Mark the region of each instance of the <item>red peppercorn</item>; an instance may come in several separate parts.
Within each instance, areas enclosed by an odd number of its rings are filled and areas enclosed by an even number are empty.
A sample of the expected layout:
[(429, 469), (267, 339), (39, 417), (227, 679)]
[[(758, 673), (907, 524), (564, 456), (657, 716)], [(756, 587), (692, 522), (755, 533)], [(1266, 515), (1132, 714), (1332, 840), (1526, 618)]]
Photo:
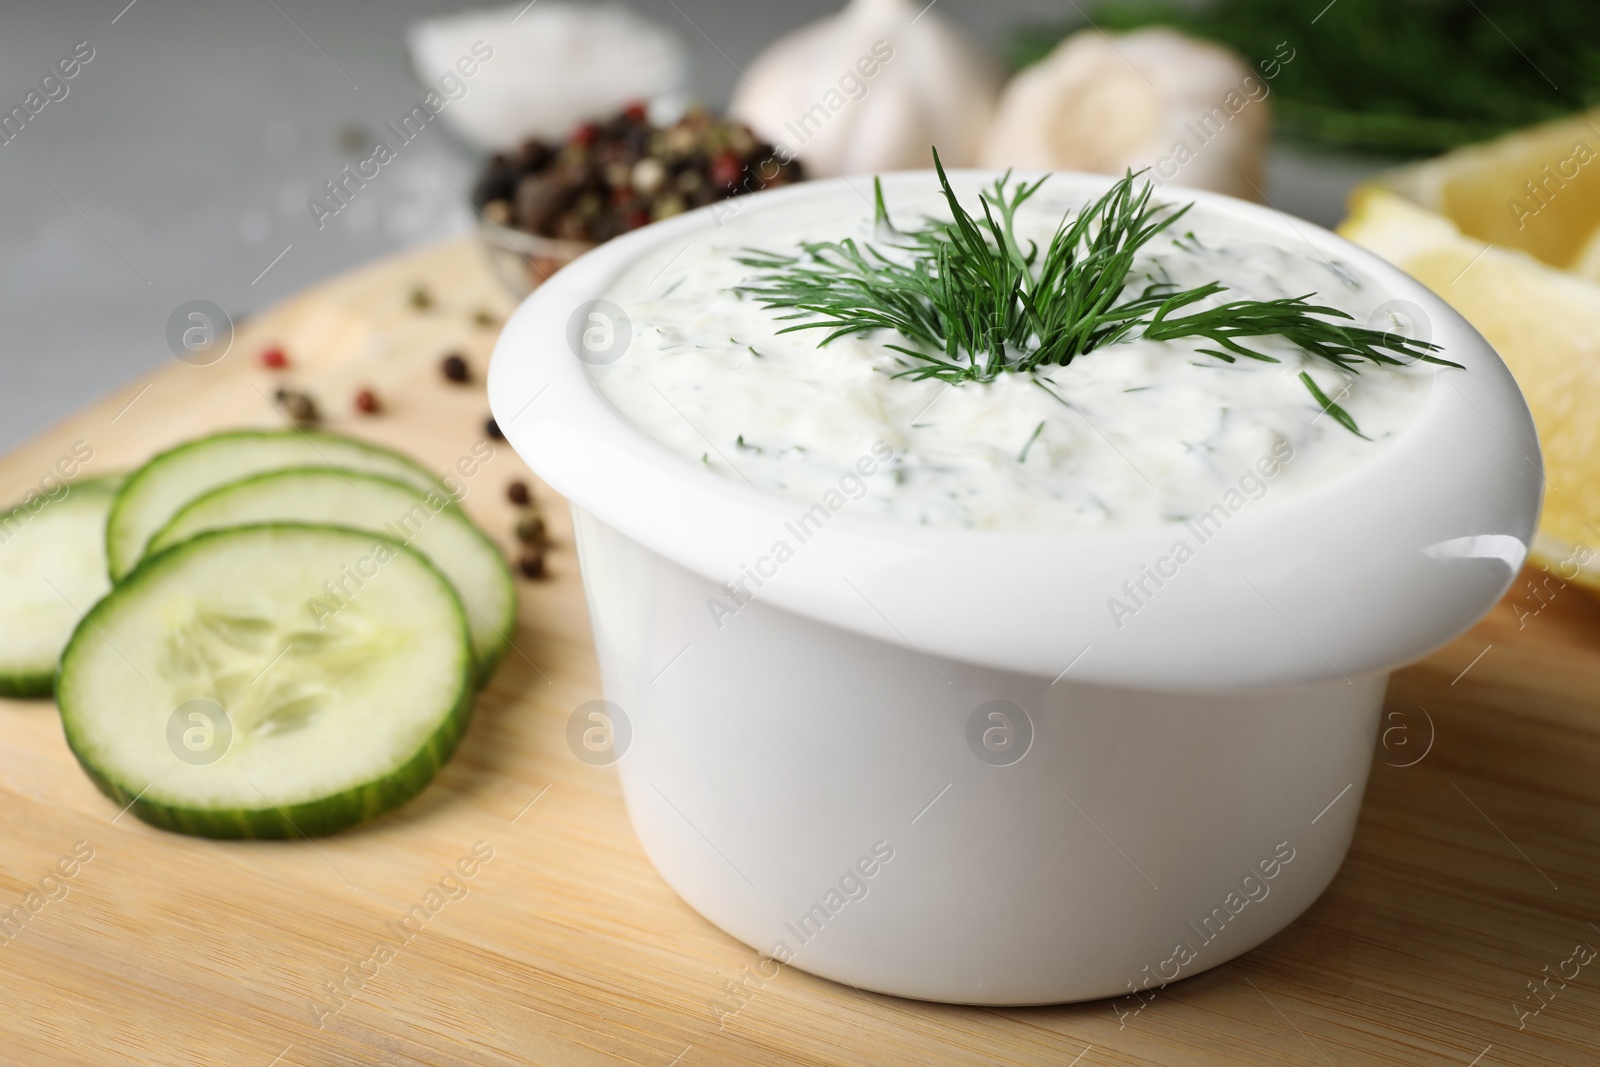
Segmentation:
[(712, 184), (717, 187), (726, 188), (737, 184), (744, 169), (744, 165), (738, 157), (730, 152), (724, 152), (716, 157), (711, 163), (708, 176)]
[(354, 405), (359, 412), (366, 414), (374, 414), (378, 412), (380, 406), (376, 394), (370, 389), (362, 389), (355, 394)]
[(630, 120), (637, 123), (641, 123), (645, 121), (647, 117), (647, 108), (644, 102), (636, 101), (627, 105), (622, 113)]
[(450, 354), (444, 358), (441, 364), (441, 371), (447, 380), (457, 383), (463, 383), (469, 380), (470, 372), (465, 359), (459, 354)]
[(587, 123), (579, 126), (575, 129), (571, 137), (573, 143), (581, 145), (587, 145), (593, 142), (597, 135), (598, 131), (595, 125)]
[(260, 358), (262, 364), (271, 369), (283, 369), (288, 366), (289, 360), (283, 348), (274, 346), (263, 351)]
[(646, 225), (650, 220), (649, 213), (641, 209), (633, 209), (628, 212), (625, 217), (625, 224), (628, 229), (635, 229)]
[(529, 549), (520, 556), (518, 563), (519, 570), (527, 578), (536, 580), (543, 577), (545, 572), (543, 555), (542, 550), (534, 549)]
[(531, 501), (531, 494), (526, 482), (518, 480), (507, 484), (507, 496), (510, 502), (518, 506), (525, 506)]

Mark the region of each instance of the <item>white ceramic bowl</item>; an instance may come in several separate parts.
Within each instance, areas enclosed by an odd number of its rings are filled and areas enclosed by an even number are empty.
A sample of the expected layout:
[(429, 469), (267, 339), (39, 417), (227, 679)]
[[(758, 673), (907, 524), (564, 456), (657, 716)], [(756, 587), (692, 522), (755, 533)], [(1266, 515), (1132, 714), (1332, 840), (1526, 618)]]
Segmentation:
[[(1145, 993), (1244, 953), (1294, 920), (1332, 880), (1353, 835), (1389, 671), (1450, 642), (1493, 605), (1519, 570), (1539, 512), (1543, 473), (1532, 419), (1510, 374), (1486, 342), (1452, 309), (1412, 279), (1323, 229), (1226, 196), (1185, 191), (1204, 211), (1247, 221), (1339, 257), (1424, 311), (1445, 354), (1467, 369), (1441, 372), (1415, 424), (1376, 460), (1306, 495), (1241, 511), (1121, 630), (1112, 625), (1105, 601), (1188, 534), (1178, 525), (1115, 533), (1016, 534), (924, 528), (842, 514), (831, 517), (735, 616), (714, 620), (706, 602), (765, 555), (806, 506), (710, 472), (646, 438), (600, 397), (568, 342), (571, 318), (644, 251), (711, 231), (713, 214), (700, 210), (610, 242), (561, 271), (518, 308), (497, 344), (488, 384), (498, 425), (536, 472), (570, 500), (606, 695), (632, 728), (618, 767), (635, 830), (659, 871), (694, 909), (760, 953), (712, 1014), (731, 1012), (786, 963), (859, 987), (918, 998), (983, 1004), (1030, 1004)], [(816, 182), (756, 196), (743, 211), (837, 193), (838, 182)], [(1051, 182), (1098, 195), (1108, 178), (1057, 174)], [(930, 173), (887, 176), (886, 189), (928, 189)], [(952, 175), (968, 191), (995, 175)]]

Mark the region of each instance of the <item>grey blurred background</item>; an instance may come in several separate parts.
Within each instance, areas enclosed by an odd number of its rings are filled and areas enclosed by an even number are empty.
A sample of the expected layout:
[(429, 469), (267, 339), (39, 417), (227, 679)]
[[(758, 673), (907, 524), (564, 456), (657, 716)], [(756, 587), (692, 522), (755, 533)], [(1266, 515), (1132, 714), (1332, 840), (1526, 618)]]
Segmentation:
[[(404, 50), (403, 29), (418, 17), (475, 5), (441, 0), (220, 0), (109, 0), (87, 3), (5, 0), (0, 7), (0, 111), (8, 111), (81, 40), (95, 49), (65, 98), (49, 103), (0, 154), (0, 449), (10, 447), (68, 412), (172, 357), (164, 339), (168, 315), (184, 300), (208, 298), (237, 316), (261, 310), (298, 289), (379, 255), (467, 229), (472, 215), (461, 194), (469, 192), (479, 159), (440, 124), (431, 125), (380, 184), (318, 232), (305, 203), (322, 182), (371, 146), (370, 132), (421, 98)], [(843, 0), (630, 0), (630, 6), (679, 32), (694, 54), (694, 90), (707, 105), (724, 105), (744, 65), (776, 36), (837, 8)], [(1271, 160), (1269, 196), (1284, 210), (1329, 225), (1341, 216), (1345, 193), (1371, 164), (1302, 157), (1279, 149)], [(996, 48), (1018, 22), (1072, 18), (1072, 0), (938, 0), (938, 10)]]

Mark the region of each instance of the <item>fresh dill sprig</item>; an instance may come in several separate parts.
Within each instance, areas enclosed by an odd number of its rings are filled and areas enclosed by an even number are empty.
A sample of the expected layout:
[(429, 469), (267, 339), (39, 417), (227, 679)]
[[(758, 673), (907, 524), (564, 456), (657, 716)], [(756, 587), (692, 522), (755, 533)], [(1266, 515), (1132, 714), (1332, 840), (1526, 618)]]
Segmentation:
[(1025, 463), (1027, 455), (1033, 444), (1039, 437), (1045, 426), (1045, 421), (1041, 420), (1037, 425), (1022, 448), (1017, 458), (1018, 463)]
[[(1228, 291), (1216, 282), (1181, 290), (1165, 281), (1141, 286), (1130, 280), (1137, 252), (1190, 209), (1152, 203), (1153, 186), (1131, 170), (1098, 200), (1063, 218), (1044, 250), (1030, 240), (1025, 251), (1015, 234), (1015, 215), (1047, 179), (1012, 184), (1009, 171), (980, 195), (981, 220), (957, 199), (935, 149), (934, 166), (952, 218), (901, 231), (889, 219), (880, 181), (875, 180), (875, 242), (807, 242), (793, 255), (751, 250), (737, 261), (760, 272), (741, 290), (793, 323), (778, 332), (825, 329), (822, 346), (841, 336), (894, 330), (906, 343), (885, 345), (902, 356), (900, 376), (950, 382), (993, 382), (1001, 373), (1030, 373), (1134, 336), (1160, 341), (1199, 337), (1214, 346), (1198, 350), (1231, 363), (1239, 356), (1276, 363), (1279, 359), (1241, 344), (1241, 338), (1281, 336), (1308, 353), (1353, 374), (1362, 362), (1401, 365), (1417, 360), (1459, 367), (1432, 355), (1440, 346), (1387, 332), (1338, 323), (1352, 317), (1333, 307), (1310, 304), (1306, 296), (1266, 300), (1234, 300), (1176, 317), (1173, 313)], [(1325, 412), (1357, 434), (1355, 422), (1303, 373), (1301, 379)]]

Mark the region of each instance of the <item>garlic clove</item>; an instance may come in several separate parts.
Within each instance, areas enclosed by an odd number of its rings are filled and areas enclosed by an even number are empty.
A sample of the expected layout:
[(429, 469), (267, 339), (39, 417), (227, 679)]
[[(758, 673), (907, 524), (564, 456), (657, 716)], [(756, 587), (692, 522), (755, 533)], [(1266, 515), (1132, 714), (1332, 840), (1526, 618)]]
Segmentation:
[(1001, 76), (998, 64), (958, 29), (914, 0), (853, 0), (841, 11), (775, 41), (748, 69), (729, 110), (776, 147), (780, 158), (798, 157), (814, 177), (930, 167), (933, 145), (950, 166), (975, 165), (998, 97)]
[[(931, 167), (931, 147), (941, 147), (945, 141), (960, 143), (959, 139), (941, 138), (940, 124), (913, 86), (904, 81), (887, 81), (880, 89), (881, 97), (874, 108), (863, 111), (842, 145), (819, 144), (812, 154), (827, 158), (827, 171), (815, 171), (819, 175), (880, 173), (893, 170)], [(810, 166), (809, 157), (802, 151), (801, 158)]]
[(983, 166), (1121, 174), (1126, 169), (1150, 168), (1150, 180), (1212, 190), (1252, 200), (1264, 200), (1264, 156), (1270, 129), (1269, 84), (1228, 49), (1157, 26), (1115, 36), (1088, 29), (1068, 37), (1044, 59), (1016, 74), (1004, 92), (982, 154)]

